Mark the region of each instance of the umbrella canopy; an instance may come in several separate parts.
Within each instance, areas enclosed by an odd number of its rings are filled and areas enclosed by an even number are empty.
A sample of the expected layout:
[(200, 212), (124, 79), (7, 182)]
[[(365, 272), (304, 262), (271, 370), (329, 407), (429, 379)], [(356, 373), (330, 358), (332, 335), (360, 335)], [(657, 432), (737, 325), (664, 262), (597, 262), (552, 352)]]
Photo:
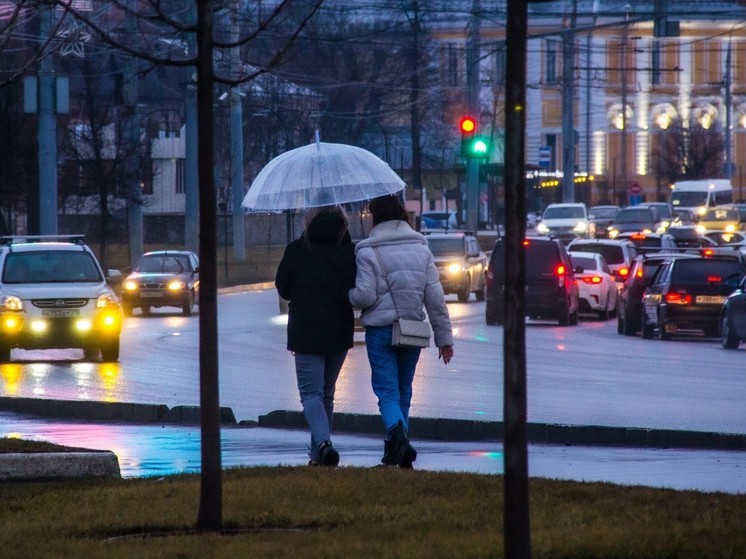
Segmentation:
[(271, 211), (335, 205), (364, 200), (398, 192), (404, 189), (405, 183), (385, 162), (369, 151), (352, 145), (318, 142), (288, 151), (271, 160), (260, 172), (250, 187), (241, 205), (253, 210)]

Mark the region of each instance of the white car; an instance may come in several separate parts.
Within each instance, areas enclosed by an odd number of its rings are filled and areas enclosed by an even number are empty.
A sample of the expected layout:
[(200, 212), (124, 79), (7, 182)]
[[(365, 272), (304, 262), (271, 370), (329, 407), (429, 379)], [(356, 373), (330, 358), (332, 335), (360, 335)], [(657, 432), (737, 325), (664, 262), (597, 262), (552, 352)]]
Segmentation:
[(579, 239), (570, 243), (567, 248), (570, 253), (577, 252), (590, 252), (597, 253), (601, 255), (611, 271), (611, 274), (617, 282), (622, 283), (626, 280), (631, 269), (634, 260), (640, 252), (634, 242), (628, 239), (603, 239), (585, 240)]
[(122, 281), (121, 271), (111, 270), (105, 275), (93, 252), (83, 241), (83, 236), (27, 236), (0, 238), (0, 363), (11, 361), (11, 348), (38, 349), (83, 348), (85, 358), (91, 360), (117, 361), (119, 357), (119, 346), (123, 315), (120, 301), (110, 285)]
[(608, 320), (611, 316), (616, 316), (618, 301), (618, 290), (617, 283), (603, 257), (599, 253), (585, 252), (571, 252), (570, 255), (573, 266), (576, 270), (580, 267), (584, 271), (575, 273), (575, 277), (579, 287), (579, 308), (581, 313), (597, 313), (602, 320)]
[(595, 238), (595, 225), (590, 221), (585, 203), (557, 203), (548, 205), (543, 213), (541, 220), (536, 226), (536, 231), (539, 235), (557, 238), (565, 242), (578, 238)]

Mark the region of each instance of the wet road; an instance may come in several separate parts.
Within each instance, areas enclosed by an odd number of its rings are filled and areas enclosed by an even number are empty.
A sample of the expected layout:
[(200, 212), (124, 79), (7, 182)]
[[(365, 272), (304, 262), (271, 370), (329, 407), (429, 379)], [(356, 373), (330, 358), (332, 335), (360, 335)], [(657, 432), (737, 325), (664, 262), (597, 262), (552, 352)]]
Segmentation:
[[(738, 351), (724, 351), (716, 341), (696, 338), (666, 342), (618, 336), (615, 321), (588, 319), (577, 327), (563, 328), (550, 323), (530, 322), (527, 328), (529, 422), (620, 426), (746, 433), (746, 344)], [(187, 405), (198, 404), (198, 319), (165, 310), (148, 317), (135, 316), (125, 321), (120, 364), (87, 363), (78, 350), (38, 352), (13, 351), (14, 362), (0, 366), (0, 395), (13, 396)], [(270, 290), (221, 295), (219, 301), (220, 404), (232, 408), (238, 420), (252, 419), (276, 409), (299, 409), (292, 356), (285, 350), (285, 315), (280, 316), (276, 291)], [(472, 301), (464, 305), (448, 298), (456, 338), (455, 357), (447, 367), (437, 360), (437, 349), (424, 350), (415, 382), (412, 416), (502, 421), (502, 328), (484, 325), (484, 303)], [(358, 342), (349, 354), (337, 388), (337, 412), (377, 414), (376, 403), (370, 388), (365, 344)]]

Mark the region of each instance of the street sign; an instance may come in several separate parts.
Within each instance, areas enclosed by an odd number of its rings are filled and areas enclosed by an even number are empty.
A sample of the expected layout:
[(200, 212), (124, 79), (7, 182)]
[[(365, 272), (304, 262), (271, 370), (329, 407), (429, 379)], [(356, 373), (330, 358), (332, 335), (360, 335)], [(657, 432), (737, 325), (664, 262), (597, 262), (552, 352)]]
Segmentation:
[(538, 162), (539, 167), (549, 168), (551, 164), (551, 149), (548, 145), (539, 147)]
[(629, 193), (632, 195), (640, 195), (642, 192), (642, 188), (640, 184), (636, 182), (632, 182), (630, 185), (629, 189)]

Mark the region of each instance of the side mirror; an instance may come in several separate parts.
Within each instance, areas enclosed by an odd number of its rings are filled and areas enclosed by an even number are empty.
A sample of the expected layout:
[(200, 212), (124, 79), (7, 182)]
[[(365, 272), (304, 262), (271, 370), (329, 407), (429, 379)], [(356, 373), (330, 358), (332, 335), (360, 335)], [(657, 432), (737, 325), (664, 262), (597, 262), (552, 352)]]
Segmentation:
[(121, 271), (114, 269), (108, 269), (106, 279), (108, 283), (115, 285), (121, 284), (123, 279)]

